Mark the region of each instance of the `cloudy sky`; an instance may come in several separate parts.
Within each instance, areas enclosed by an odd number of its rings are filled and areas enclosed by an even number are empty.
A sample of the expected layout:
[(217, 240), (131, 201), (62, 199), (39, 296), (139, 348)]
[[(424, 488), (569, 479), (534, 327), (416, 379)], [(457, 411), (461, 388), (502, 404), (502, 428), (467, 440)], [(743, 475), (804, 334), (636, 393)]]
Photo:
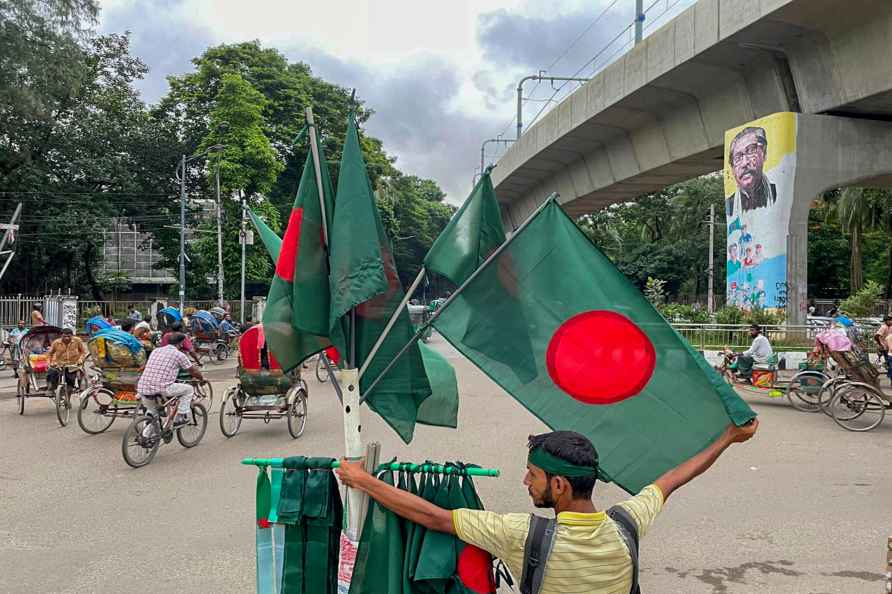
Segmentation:
[[(102, 0), (101, 29), (107, 32), (131, 31), (133, 51), (152, 69), (140, 86), (145, 101), (156, 102), (167, 90), (166, 76), (192, 70), (191, 60), (211, 45), (256, 39), (281, 51), (290, 60), (308, 63), (316, 75), (356, 91), (376, 113), (366, 126), (370, 133), (382, 139), (386, 150), (397, 157), (397, 165), (402, 171), (437, 180), (448, 193), (448, 201), (459, 204), (470, 190), (472, 177), (479, 164), (481, 142), (498, 136), (515, 137), (515, 89), (519, 78), (545, 70), (554, 76), (588, 76), (622, 53), (631, 42), (628, 30), (634, 14), (634, 0), (555, 0), (546, 3), (529, 0), (452, 0), (443, 3), (424, 0), (327, 0), (314, 2), (286, 0)], [(531, 123), (538, 112), (547, 110), (577, 86), (571, 83), (556, 91), (549, 82), (526, 84), (525, 123)], [(652, 31), (691, 4), (694, 0), (646, 0), (648, 31)], [(498, 145), (487, 146), (487, 162), (495, 160), (503, 149)]]

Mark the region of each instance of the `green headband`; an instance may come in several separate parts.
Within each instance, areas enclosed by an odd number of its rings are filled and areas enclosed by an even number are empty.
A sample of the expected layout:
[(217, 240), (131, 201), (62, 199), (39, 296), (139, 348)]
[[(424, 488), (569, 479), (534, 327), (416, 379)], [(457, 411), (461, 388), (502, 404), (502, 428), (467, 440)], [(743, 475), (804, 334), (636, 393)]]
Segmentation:
[(548, 452), (542, 447), (538, 447), (530, 450), (528, 458), (529, 463), (538, 467), (549, 474), (567, 477), (596, 477), (598, 472), (597, 467), (580, 466), (567, 461), (553, 455)]

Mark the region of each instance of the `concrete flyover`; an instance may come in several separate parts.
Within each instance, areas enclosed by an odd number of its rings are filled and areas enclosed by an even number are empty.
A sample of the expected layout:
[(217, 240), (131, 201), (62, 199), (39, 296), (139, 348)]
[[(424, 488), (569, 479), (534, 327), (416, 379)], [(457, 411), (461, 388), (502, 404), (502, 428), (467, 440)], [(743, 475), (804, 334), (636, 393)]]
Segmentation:
[[(701, 0), (610, 65), (525, 132), (500, 160), (492, 176), (508, 225), (517, 224), (551, 192), (558, 191), (570, 214), (582, 214), (659, 189), (666, 185), (722, 169), (724, 132), (759, 117), (783, 111), (840, 116), (865, 120), (892, 120), (892, 0)], [(872, 170), (870, 180), (853, 172), (852, 182), (890, 184), (891, 162), (888, 171)], [(862, 121), (860, 129), (871, 125)]]

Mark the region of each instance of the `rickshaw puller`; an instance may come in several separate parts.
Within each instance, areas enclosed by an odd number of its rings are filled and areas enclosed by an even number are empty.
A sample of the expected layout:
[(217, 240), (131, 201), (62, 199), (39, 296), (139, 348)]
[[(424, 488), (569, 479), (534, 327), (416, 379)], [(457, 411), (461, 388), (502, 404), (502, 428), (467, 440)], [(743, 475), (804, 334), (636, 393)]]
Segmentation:
[(81, 340), (73, 335), (73, 330), (69, 327), (64, 327), (61, 336), (52, 342), (48, 354), (47, 386), (50, 391), (54, 391), (58, 385), (61, 373), (64, 368), (65, 381), (72, 387), (76, 387), (76, 374), (68, 371), (65, 367), (72, 366), (82, 366), (87, 354), (87, 349)]

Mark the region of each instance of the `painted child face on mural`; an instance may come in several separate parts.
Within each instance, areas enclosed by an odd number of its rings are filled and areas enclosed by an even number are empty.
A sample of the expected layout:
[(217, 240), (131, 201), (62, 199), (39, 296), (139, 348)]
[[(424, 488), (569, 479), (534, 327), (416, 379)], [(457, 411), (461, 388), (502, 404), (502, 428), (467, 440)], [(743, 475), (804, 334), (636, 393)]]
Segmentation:
[(763, 169), (766, 156), (766, 149), (763, 141), (755, 131), (737, 137), (732, 148), (731, 157), (733, 173), (738, 187), (745, 193), (749, 194), (753, 192), (761, 182), (763, 174)]
[(728, 249), (728, 256), (730, 261), (735, 262), (738, 260), (738, 246), (735, 244), (731, 244)]

